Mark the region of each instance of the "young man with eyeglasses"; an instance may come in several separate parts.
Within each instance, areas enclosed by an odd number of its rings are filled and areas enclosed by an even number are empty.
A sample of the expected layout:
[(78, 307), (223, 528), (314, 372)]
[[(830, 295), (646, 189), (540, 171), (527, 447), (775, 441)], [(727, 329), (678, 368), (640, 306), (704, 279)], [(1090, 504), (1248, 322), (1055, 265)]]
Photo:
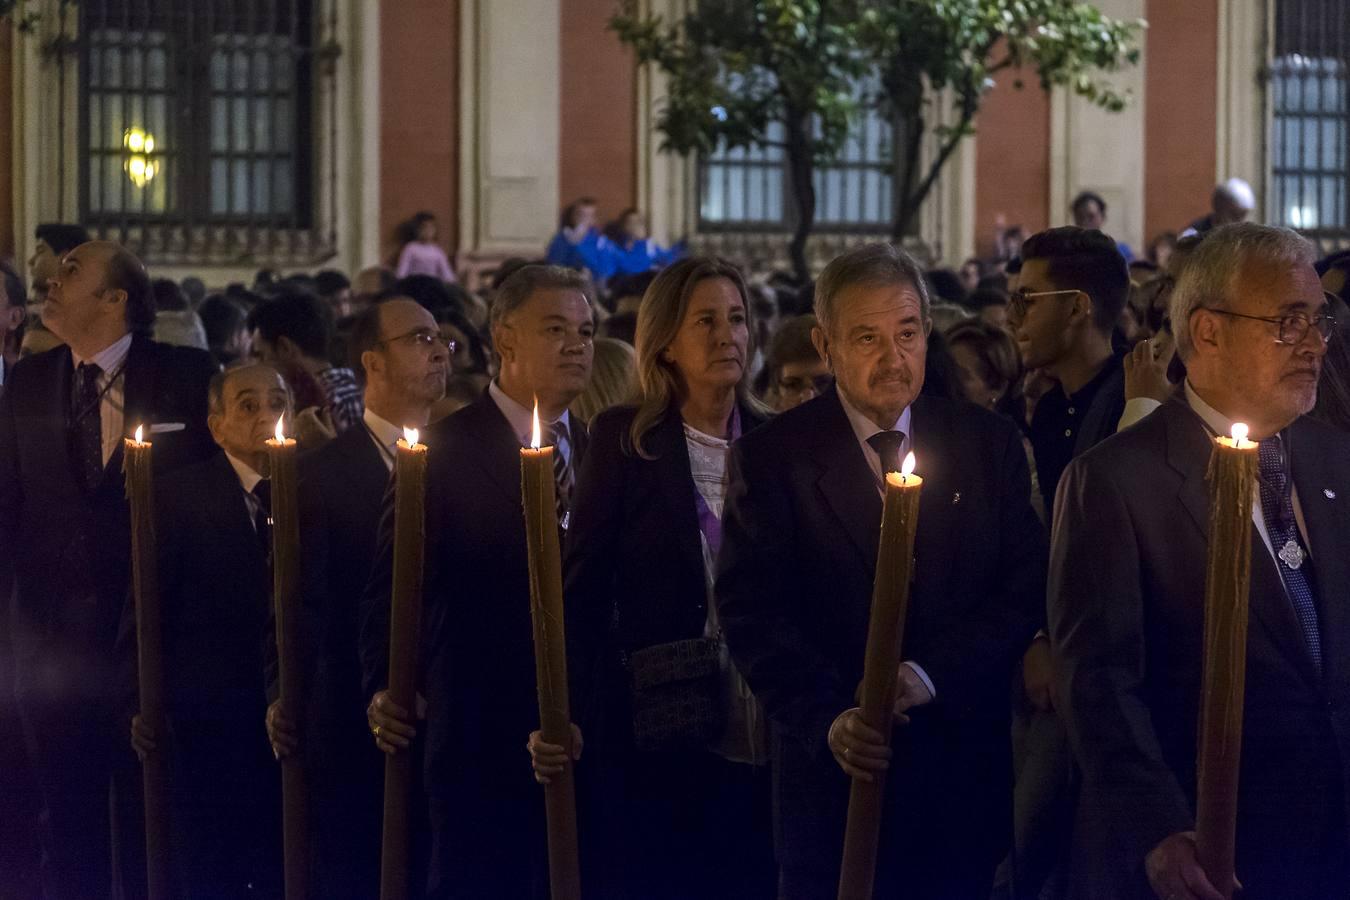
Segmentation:
[(378, 895), (383, 758), (370, 740), (365, 720), (360, 653), (359, 606), (374, 559), (379, 522), (397, 448), (405, 426), (425, 431), (431, 408), (444, 394), (453, 343), (442, 338), (433, 315), (408, 297), (393, 297), (368, 308), (356, 319), (348, 340), (352, 365), (365, 371), (364, 409), (360, 423), (299, 460), (299, 495), (305, 550), (301, 589), (316, 680), (308, 704), (286, 710), (274, 701), (267, 714), (268, 733), (277, 759), (295, 751), (303, 754), (310, 774), (312, 849), (315, 858), (316, 896), (374, 896)]
[(1010, 296), (1007, 319), (1027, 369), (1042, 372), (1057, 383), (1037, 403), (1028, 429), (1046, 510), (1052, 510), (1060, 475), (1074, 457), (1114, 433), (1124, 407), (1124, 376), (1120, 360), (1113, 347), (1112, 336), (1125, 305), (1129, 286), (1128, 270), (1112, 239), (1098, 231), (1066, 226), (1037, 233), (1023, 243), (1019, 289)]
[[(1113, 332), (1126, 304), (1129, 285), (1127, 265), (1112, 239), (1096, 230), (1067, 226), (1036, 233), (1023, 244), (1019, 288), (1010, 296), (1007, 319), (1027, 370), (1038, 370), (1056, 383), (1037, 402), (1028, 430), (1047, 516), (1052, 518), (1057, 485), (1071, 460), (1114, 433), (1125, 406), (1123, 365), (1113, 346)], [(1015, 705), (1015, 752), (1020, 762), (1014, 797), (1014, 850), (1011, 869), (1000, 880), (999, 891), (1009, 889), (1012, 896), (1036, 896), (1065, 864), (1073, 799), (1071, 759), (1062, 720), (1057, 714), (1050, 643), (1042, 630), (1022, 657), (1023, 693)]]

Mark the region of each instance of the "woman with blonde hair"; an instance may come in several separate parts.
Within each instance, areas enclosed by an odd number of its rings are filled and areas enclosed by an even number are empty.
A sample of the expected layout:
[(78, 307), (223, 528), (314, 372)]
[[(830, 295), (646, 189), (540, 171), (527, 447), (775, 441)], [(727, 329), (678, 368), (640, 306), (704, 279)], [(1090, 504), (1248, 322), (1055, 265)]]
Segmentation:
[[(637, 324), (638, 403), (601, 413), (592, 426), (588, 453), (579, 476), (568, 537), (565, 582), (573, 716), (588, 738), (593, 770), (579, 778), (597, 777), (603, 787), (594, 800), (614, 805), (600, 814), (583, 794), (583, 821), (592, 813), (610, 845), (602, 858), (624, 861), (627, 895), (648, 898), (773, 897), (776, 886), (764, 720), (756, 702), (728, 658), (712, 596), (712, 568), (720, 542), (730, 443), (764, 420), (767, 412), (750, 391), (753, 326), (745, 282), (734, 265), (704, 256), (676, 262), (657, 277), (642, 298)], [(536, 776), (545, 782), (566, 760), (562, 747), (541, 743), (537, 732), (530, 741)]]
[(623, 341), (610, 338), (596, 338), (593, 343), (594, 351), (591, 377), (586, 388), (572, 403), (569, 411), (587, 424), (592, 423), (599, 414), (605, 410), (631, 401), (637, 392), (636, 355), (633, 346)]

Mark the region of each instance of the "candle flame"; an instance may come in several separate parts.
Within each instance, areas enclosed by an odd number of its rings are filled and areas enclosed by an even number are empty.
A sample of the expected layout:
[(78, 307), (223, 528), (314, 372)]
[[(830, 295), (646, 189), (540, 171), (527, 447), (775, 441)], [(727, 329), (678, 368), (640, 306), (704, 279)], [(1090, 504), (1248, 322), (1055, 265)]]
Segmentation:
[(275, 431), (275, 435), (276, 441), (280, 443), (285, 441), (285, 438), (283, 430), (283, 426), (284, 416), (278, 419), (277, 425)]
[(537, 398), (534, 405), (533, 418), (533, 425), (531, 447), (536, 450), (541, 447), (541, 426), (539, 416)]
[(1247, 440), (1249, 433), (1249, 428), (1246, 424), (1240, 423), (1233, 424), (1231, 433), (1235, 444), (1240, 444)]
[(914, 453), (910, 452), (906, 457), (902, 465), (901, 473), (902, 477), (907, 478), (913, 474), (916, 464), (916, 459)]
[(143, 443), (143, 426), (139, 425), (135, 429), (134, 439), (136, 443)]
[(417, 429), (404, 427), (404, 440), (408, 447), (413, 447), (417, 445), (419, 437), (419, 432)]

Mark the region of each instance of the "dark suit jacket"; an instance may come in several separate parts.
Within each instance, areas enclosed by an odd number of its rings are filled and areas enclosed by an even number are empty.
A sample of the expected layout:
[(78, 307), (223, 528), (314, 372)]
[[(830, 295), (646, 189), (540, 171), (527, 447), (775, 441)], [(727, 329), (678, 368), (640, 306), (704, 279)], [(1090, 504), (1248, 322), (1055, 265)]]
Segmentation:
[[(613, 659), (605, 650), (616, 611), (618, 651), (629, 652), (662, 643), (702, 637), (707, 619), (707, 588), (696, 500), (682, 420), (675, 408), (648, 434), (644, 447), (654, 459), (644, 459), (630, 449), (629, 433), (637, 408), (623, 407), (603, 412), (594, 423), (584, 469), (579, 474), (565, 565), (569, 670), (574, 686), (575, 718), (581, 723), (596, 707), (597, 669)], [(741, 410), (742, 430), (748, 432), (765, 420), (745, 407)]]
[[(1049, 588), (1049, 613), (1061, 704), (1084, 780), (1073, 867), (1084, 896), (1149, 897), (1142, 859), (1164, 836), (1192, 829), (1209, 510), (1206, 475), (1212, 444), (1199, 417), (1178, 397), (1137, 425), (1075, 460), (1063, 479), (1057, 502)], [(1287, 431), (1293, 477), (1308, 528), (1317, 587), (1325, 671), (1318, 679), (1293, 610), (1266, 545), (1253, 527), (1244, 735), (1239, 795), (1237, 871), (1250, 896), (1318, 896), (1317, 881), (1346, 851), (1345, 820), (1350, 804), (1343, 777), (1350, 748), (1350, 507), (1350, 448), (1341, 432), (1302, 418)]]
[[(774, 725), (779, 854), (783, 865), (829, 871), (838, 865), (849, 782), (827, 749), (827, 730), (838, 715), (853, 706), (862, 671), (882, 506), (876, 483), (836, 392), (832, 390), (743, 437), (736, 446), (716, 588), (730, 650)], [(1045, 554), (1043, 533), (1030, 504), (1029, 473), (1020, 437), (1011, 422), (968, 405), (921, 397), (912, 406), (915, 453), (924, 484), (915, 549), (917, 564), (901, 656), (924, 667), (936, 687), (936, 701), (912, 712), (912, 723), (894, 731), (893, 742), (906, 765), (893, 767), (887, 786), (912, 794), (917, 807), (890, 811), (965, 849), (968, 860), (992, 868), (1007, 830), (1010, 765), (1008, 698), (1012, 668), (1031, 638), (1043, 599)]]
[[(112, 651), (129, 583), (129, 513), (125, 495), (121, 445), (108, 462), (102, 481), (86, 494), (74, 472), (67, 424), (73, 369), (70, 348), (60, 347), (21, 361), (13, 370), (0, 403), (0, 535), (20, 534), (17, 541), (0, 540), (0, 553), (14, 566), (17, 585), (14, 626), (20, 662), (19, 689), (23, 693), (25, 660), (56, 655), (92, 666), (92, 670), (68, 671), (73, 681), (113, 687)], [(133, 340), (124, 372), (125, 421), (129, 431), (137, 424), (184, 423), (184, 431), (153, 435), (155, 473), (165, 474), (216, 452), (206, 427), (207, 385), (216, 368), (206, 352), (161, 344), (139, 337)]]
[[(493, 792), (513, 792), (532, 808), (540, 803), (522, 749), (526, 736), (538, 726), (526, 545), (520, 483), (520, 442), (487, 392), (476, 402), (428, 428), (425, 442), (428, 447), (421, 690), (428, 704), (425, 733), (425, 786), (430, 797), (496, 804)], [(380, 528), (375, 562), (363, 604), (362, 652), (367, 698), (385, 686), (388, 669), (389, 602), (392, 577), (393, 534), (391, 490)], [(573, 466), (582, 463), (586, 450), (585, 430), (572, 420)]]
[(303, 551), (302, 589), (306, 651), (315, 673), (305, 708), (304, 752), (310, 772), (311, 821), (317, 837), (311, 845), (319, 894), (326, 896), (372, 896), (377, 894), (384, 763), (368, 732), (360, 657), (360, 604), (375, 556), (377, 531), (390, 474), (366, 427), (357, 425), (299, 460), (299, 497)]
[[(253, 525), (240, 480), (223, 452), (206, 461), (188, 466), (161, 479), (155, 484), (155, 512), (167, 724), (166, 749), (172, 789), (176, 862), (188, 887), (242, 892), (249, 882), (274, 882), (279, 835), (277, 815), (278, 773), (266, 736), (263, 655), (272, 581), (264, 550)], [(118, 646), (126, 693), (134, 699), (137, 683), (134, 597), (125, 606)]]

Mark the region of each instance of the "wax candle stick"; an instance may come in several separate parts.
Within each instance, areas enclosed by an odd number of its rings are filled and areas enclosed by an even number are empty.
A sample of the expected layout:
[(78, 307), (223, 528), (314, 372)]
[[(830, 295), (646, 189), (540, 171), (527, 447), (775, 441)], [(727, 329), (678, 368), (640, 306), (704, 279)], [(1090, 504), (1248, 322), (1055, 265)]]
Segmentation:
[(1233, 897), (1238, 780), (1243, 723), (1253, 510), (1258, 468), (1258, 444), (1247, 440), (1247, 426), (1236, 424), (1231, 438), (1219, 437), (1215, 441), (1209, 469), (1210, 520), (1205, 605), (1201, 709), (1197, 756), (1197, 856), (1211, 883), (1226, 897)]
[[(536, 405), (532, 447), (521, 449), (522, 489), (528, 553), (531, 610), (535, 653), (537, 690), (543, 741), (571, 748), (571, 736), (561, 574), (560, 547), (553, 462), (554, 447), (541, 446), (540, 424)], [(580, 891), (573, 771), (570, 763), (544, 787), (546, 811), (551, 900), (578, 900)]]
[[(902, 472), (886, 474), (882, 521), (866, 649), (860, 701), (862, 719), (889, 742), (893, 721), (894, 693), (912, 576), (913, 551), (923, 479), (913, 475), (914, 457), (912, 453), (906, 458)], [(871, 782), (853, 778), (851, 784), (838, 896), (840, 900), (872, 900), (886, 773), (877, 772)]]
[[(405, 437), (397, 442), (395, 469), (395, 528), (388, 686), (390, 699), (410, 712), (416, 708), (416, 674), (420, 639), (425, 537), (425, 478), (428, 447), (418, 442), (418, 431), (405, 428)], [(410, 796), (412, 780), (412, 753), (405, 751), (386, 756), (380, 900), (403, 900), (409, 896), (408, 867), (410, 841)]]
[(162, 748), (167, 737), (165, 728), (161, 611), (157, 580), (158, 570), (153, 497), (152, 444), (143, 440), (143, 427), (137, 426), (134, 439), (124, 441), (124, 471), (131, 518), (132, 579), (135, 608), (138, 667), (139, 713), (142, 723), (152, 729), (161, 748), (147, 755), (142, 762), (146, 842), (147, 888), (149, 900), (166, 900), (170, 897), (168, 819), (168, 779)]
[[(303, 664), (298, 643), (299, 611), (298, 581), (299, 577), (299, 530), (296, 473), (297, 443), (283, 434), (283, 421), (278, 420), (275, 439), (267, 440), (271, 485), (273, 595), (279, 668), (279, 700), (298, 725), (303, 722)], [(284, 889), (287, 900), (305, 900), (308, 890), (308, 841), (305, 774), (300, 755), (293, 753), (282, 759)]]

